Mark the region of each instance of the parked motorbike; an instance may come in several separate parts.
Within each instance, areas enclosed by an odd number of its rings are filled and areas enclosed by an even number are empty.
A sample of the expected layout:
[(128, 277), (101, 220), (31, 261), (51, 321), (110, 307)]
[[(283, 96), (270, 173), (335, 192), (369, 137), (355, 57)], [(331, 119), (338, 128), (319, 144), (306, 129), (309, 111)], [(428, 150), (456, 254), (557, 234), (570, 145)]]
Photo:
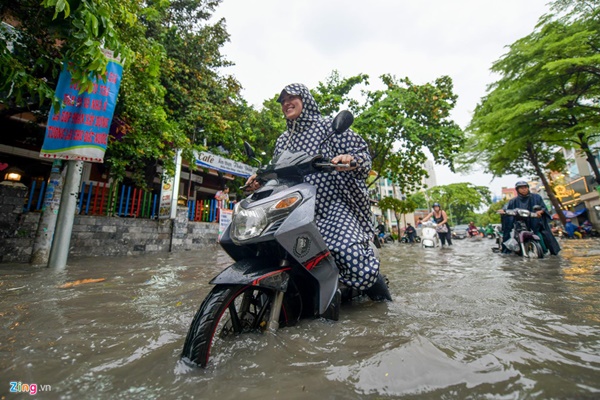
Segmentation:
[(490, 225), (488, 225), (484, 230), (483, 232), (484, 236), (490, 239), (494, 238), (494, 227)]
[(431, 221), (427, 221), (422, 224), (422, 234), (421, 243), (422, 247), (429, 248), (434, 248), (440, 246), (440, 242), (439, 237), (436, 230), (437, 224)]
[[(535, 211), (542, 209), (535, 206), (533, 212), (523, 209), (519, 209), (505, 210), (505, 216), (510, 216), (514, 217), (513, 227), (510, 238), (504, 244), (506, 248), (520, 256), (531, 258), (544, 258), (544, 252), (540, 243), (541, 239), (529, 227), (532, 218), (539, 218)], [(497, 239), (498, 251), (502, 249), (502, 235)]]
[[(209, 282), (215, 286), (204, 300), (192, 321), (180, 356), (185, 363), (206, 367), (211, 355), (225, 353), (243, 333), (274, 331), (280, 327), (291, 326), (303, 317), (322, 317), (333, 320), (338, 320), (341, 298), (363, 294), (354, 289), (338, 288), (338, 269), (332, 256), (314, 221), (315, 215), (316, 187), (303, 181), (304, 176), (316, 172), (331, 172), (337, 167), (348, 167), (353, 165), (333, 164), (321, 155), (309, 155), (304, 152), (291, 152), (286, 150), (265, 167), (258, 170), (256, 178), (262, 186), (248, 197), (236, 204), (231, 223), (222, 236), (220, 245), (236, 261)], [(337, 115), (332, 124), (332, 132), (324, 139), (319, 148), (335, 134), (345, 132), (353, 122), (352, 114), (346, 111)], [(373, 300), (390, 299), (383, 276), (379, 274), (378, 281), (366, 292)], [(248, 156), (254, 157), (252, 148), (246, 142), (245, 146)]]

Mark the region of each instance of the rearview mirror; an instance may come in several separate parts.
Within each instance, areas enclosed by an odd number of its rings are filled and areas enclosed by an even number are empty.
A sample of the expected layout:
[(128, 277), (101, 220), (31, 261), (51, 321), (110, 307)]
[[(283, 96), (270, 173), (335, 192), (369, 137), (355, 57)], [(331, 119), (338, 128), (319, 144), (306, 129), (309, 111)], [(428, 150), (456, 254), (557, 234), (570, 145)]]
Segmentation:
[(329, 140), (334, 134), (340, 134), (344, 132), (349, 129), (352, 124), (354, 120), (352, 113), (346, 110), (343, 110), (336, 115), (332, 122), (332, 132), (328, 135), (323, 140), (319, 145), (320, 150), (323, 144)]
[(244, 149), (246, 154), (249, 159), (254, 159), (255, 157), (255, 153), (253, 149), (249, 143), (245, 141), (244, 142)]
[(354, 118), (351, 112), (347, 111), (348, 110), (343, 110), (337, 114), (332, 123), (332, 127), (334, 131), (339, 134), (345, 132), (353, 124)]

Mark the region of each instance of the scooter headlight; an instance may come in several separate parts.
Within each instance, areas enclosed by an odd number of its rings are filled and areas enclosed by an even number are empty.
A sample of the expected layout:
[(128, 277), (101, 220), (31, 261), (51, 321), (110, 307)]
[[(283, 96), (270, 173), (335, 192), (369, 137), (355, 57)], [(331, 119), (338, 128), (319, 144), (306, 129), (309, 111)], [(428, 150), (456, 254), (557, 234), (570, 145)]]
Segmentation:
[(519, 216), (524, 217), (529, 217), (531, 213), (527, 210), (523, 209), (519, 209), (518, 212)]
[(265, 211), (262, 207), (255, 207), (250, 209), (246, 209), (236, 206), (236, 210), (232, 222), (232, 238), (241, 241), (247, 240), (255, 237), (261, 234), (266, 227), (268, 223)]
[(287, 215), (301, 203), (302, 196), (298, 193), (293, 193), (285, 198), (247, 209), (242, 208), (240, 202), (236, 205), (233, 216), (231, 234), (233, 240), (239, 242), (251, 239), (261, 235), (270, 224), (283, 218)]

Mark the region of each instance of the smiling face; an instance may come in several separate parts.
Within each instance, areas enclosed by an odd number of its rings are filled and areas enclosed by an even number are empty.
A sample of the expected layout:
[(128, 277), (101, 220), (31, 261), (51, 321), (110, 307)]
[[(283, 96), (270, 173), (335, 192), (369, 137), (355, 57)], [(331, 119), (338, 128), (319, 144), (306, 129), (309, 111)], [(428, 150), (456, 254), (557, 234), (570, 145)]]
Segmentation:
[(283, 113), (286, 119), (290, 120), (294, 120), (298, 118), (303, 109), (302, 100), (300, 96), (296, 95), (284, 94), (281, 99), (282, 109)]

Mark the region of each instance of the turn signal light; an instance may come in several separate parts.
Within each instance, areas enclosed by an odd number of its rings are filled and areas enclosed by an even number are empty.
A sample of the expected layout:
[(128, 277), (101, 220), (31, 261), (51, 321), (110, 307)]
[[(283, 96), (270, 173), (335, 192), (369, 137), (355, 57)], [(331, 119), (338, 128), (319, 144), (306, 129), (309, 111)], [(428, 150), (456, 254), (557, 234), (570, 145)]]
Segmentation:
[(293, 196), (281, 200), (274, 205), (273, 209), (274, 209), (278, 210), (287, 208), (295, 204), (300, 198), (299, 196)]

